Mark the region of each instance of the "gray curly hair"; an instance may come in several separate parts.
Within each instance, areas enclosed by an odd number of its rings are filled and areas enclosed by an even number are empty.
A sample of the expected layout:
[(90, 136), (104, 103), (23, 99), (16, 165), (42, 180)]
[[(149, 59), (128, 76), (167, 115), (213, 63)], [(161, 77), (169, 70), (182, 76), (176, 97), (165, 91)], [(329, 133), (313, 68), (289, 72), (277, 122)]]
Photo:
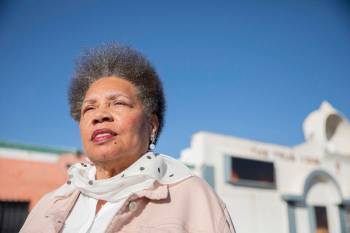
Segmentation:
[(145, 113), (149, 118), (154, 113), (158, 117), (159, 125), (158, 131), (156, 137), (156, 142), (163, 127), (164, 122), (165, 104), (165, 99), (162, 84), (155, 69), (143, 55), (135, 50), (127, 46), (123, 46), (119, 44), (113, 43), (96, 48), (88, 50), (84, 53), (78, 61), (76, 67), (75, 72), (71, 81), (68, 93), (70, 109), (70, 112), (73, 119), (78, 122), (80, 121), (81, 109), (84, 98), (87, 91), (91, 84), (100, 78), (113, 76), (125, 79), (135, 85), (139, 93), (139, 97), (142, 101)]

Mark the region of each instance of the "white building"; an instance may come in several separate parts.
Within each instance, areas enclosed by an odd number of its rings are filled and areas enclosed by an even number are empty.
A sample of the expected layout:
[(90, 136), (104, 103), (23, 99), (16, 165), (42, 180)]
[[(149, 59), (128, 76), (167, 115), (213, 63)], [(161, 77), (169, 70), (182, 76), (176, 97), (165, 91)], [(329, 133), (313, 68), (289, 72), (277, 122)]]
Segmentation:
[(193, 136), (190, 148), (184, 150), (180, 158), (200, 176), (206, 179), (224, 201), (230, 212), (238, 233), (350, 233), (350, 125), (348, 120), (338, 112), (329, 103), (324, 102), (319, 109), (308, 115), (303, 124), (305, 143), (293, 147), (289, 147), (204, 132), (197, 133)]

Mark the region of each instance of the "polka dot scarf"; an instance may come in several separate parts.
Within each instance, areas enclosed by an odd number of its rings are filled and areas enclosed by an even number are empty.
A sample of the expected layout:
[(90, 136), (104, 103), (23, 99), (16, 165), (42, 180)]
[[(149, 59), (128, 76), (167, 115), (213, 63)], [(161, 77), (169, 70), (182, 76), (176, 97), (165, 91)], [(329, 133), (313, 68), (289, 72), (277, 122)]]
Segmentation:
[(116, 202), (136, 192), (154, 187), (156, 181), (161, 184), (173, 184), (192, 176), (191, 171), (179, 161), (165, 155), (158, 154), (156, 155), (152, 152), (147, 152), (125, 170), (117, 175), (108, 179), (95, 180), (96, 169), (94, 165), (86, 163), (73, 164), (68, 171), (69, 179), (66, 184), (62, 186), (56, 191), (55, 196), (60, 197), (67, 196), (76, 190), (78, 190), (86, 195), (99, 200), (105, 200), (111, 202)]

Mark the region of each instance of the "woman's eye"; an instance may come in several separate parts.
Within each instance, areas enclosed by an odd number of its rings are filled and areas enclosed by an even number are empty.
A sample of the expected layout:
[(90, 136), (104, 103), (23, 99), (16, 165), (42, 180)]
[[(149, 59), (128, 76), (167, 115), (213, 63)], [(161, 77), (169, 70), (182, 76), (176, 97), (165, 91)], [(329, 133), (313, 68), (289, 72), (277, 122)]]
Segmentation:
[(93, 109), (93, 107), (87, 107), (85, 108), (84, 108), (83, 112), (85, 113), (86, 112)]
[(125, 102), (117, 101), (119, 102), (114, 102), (114, 105), (127, 105), (127, 103)]

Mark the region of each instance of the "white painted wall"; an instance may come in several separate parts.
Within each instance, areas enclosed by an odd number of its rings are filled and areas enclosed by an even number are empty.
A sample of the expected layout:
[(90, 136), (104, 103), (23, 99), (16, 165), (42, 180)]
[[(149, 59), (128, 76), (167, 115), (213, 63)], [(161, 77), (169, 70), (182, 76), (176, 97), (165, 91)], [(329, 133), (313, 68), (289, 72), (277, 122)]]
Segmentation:
[(309, 222), (308, 209), (304, 207), (298, 207), (295, 209), (296, 223), (296, 228), (298, 233), (311, 233), (310, 230), (310, 226), (309, 228), (310, 223)]
[(17, 159), (22, 160), (37, 161), (44, 162), (55, 163), (57, 162), (59, 158), (59, 154), (49, 153), (25, 150), (8, 148), (0, 148), (0, 157), (5, 158)]
[[(326, 205), (333, 202), (333, 206), (329, 207), (329, 211), (330, 233), (340, 233), (340, 228), (339, 215), (334, 203), (341, 203), (341, 198), (350, 199), (349, 191), (350, 169), (350, 163), (348, 158), (340, 157), (329, 157), (323, 158), (319, 156), (309, 156), (297, 153), (291, 148), (286, 147), (219, 135), (206, 132), (201, 132), (194, 135), (191, 146), (181, 158), (184, 162), (192, 165), (197, 175), (202, 176), (201, 165), (214, 166), (215, 190), (226, 204), (232, 216), (237, 232), (242, 233), (289, 233), (289, 224), (287, 208), (287, 203), (281, 198), (285, 195), (304, 195), (304, 191), (305, 182), (308, 177), (313, 171), (320, 170), (332, 176), (339, 186), (342, 195), (332, 182), (325, 183), (316, 183), (309, 191), (307, 197), (309, 204), (313, 204)], [(257, 160), (273, 162), (275, 167), (276, 182), (277, 188), (272, 190), (239, 186), (230, 184), (225, 181), (225, 161), (224, 157), (228, 155)], [(296, 210), (297, 233), (309, 233), (310, 227), (308, 212), (305, 208), (298, 207)]]

